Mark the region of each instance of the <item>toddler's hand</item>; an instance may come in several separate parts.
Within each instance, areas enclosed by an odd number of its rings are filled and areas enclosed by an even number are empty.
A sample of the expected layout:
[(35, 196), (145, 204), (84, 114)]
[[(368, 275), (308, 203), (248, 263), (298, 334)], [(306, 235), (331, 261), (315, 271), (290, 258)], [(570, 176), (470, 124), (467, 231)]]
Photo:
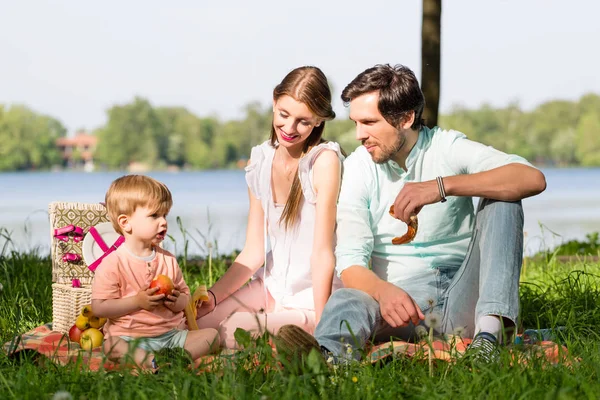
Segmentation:
[(165, 306), (169, 308), (175, 306), (180, 295), (180, 293), (177, 289), (173, 289), (170, 295), (166, 296), (164, 303)]
[(155, 288), (143, 290), (139, 292), (136, 296), (137, 302), (139, 307), (147, 311), (151, 311), (163, 303), (163, 299), (165, 298), (165, 294), (154, 295), (160, 289), (156, 286)]

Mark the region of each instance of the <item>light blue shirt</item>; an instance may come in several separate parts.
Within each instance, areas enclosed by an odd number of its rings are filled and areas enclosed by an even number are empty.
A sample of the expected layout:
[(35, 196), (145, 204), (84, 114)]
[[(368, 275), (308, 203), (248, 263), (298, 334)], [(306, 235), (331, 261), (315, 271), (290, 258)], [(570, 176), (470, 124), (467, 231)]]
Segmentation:
[(406, 182), (418, 182), (432, 180), (439, 176), (443, 177), (481, 172), (512, 163), (530, 164), (520, 156), (506, 154), (493, 148), (467, 139), (463, 133), (451, 130), (447, 131), (437, 128), (421, 128), (417, 142), (406, 159), (406, 172), (394, 160), (377, 165), (362, 145), (345, 160), (341, 191), (338, 204), (337, 221), (336, 269), (338, 276), (346, 269), (354, 265), (368, 267), (371, 260), (371, 269), (381, 278), (402, 287), (402, 282), (416, 277), (441, 266), (458, 268), (464, 260), (475, 220), (472, 197), (448, 197), (446, 201), (424, 206), (418, 215), (419, 223), (417, 235), (411, 243), (402, 245), (392, 245), (392, 238), (403, 235), (407, 230), (407, 225), (389, 215), (389, 209)]

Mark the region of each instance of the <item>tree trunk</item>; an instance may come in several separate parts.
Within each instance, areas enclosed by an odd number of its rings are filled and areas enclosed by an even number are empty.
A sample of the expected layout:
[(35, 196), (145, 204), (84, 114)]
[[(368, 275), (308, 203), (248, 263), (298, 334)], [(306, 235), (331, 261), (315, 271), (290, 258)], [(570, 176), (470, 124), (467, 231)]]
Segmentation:
[(432, 127), (438, 125), (438, 117), (440, 90), (440, 59), (441, 37), (441, 4), (442, 0), (423, 0), (422, 25), (422, 40), (421, 59), (422, 63), (421, 80), (421, 86), (425, 98), (426, 104), (423, 117), (427, 126)]

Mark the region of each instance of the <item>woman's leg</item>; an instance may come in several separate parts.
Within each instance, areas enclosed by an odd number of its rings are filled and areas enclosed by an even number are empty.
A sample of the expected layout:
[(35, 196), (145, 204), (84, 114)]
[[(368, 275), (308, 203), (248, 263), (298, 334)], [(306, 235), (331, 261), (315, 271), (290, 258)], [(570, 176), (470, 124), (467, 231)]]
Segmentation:
[(274, 336), (283, 325), (292, 324), (296, 325), (312, 335), (315, 328), (315, 314), (314, 310), (298, 309), (284, 309), (266, 313), (244, 312), (236, 312), (224, 321), (221, 325), (219, 332), (222, 346), (230, 349), (237, 348), (237, 344), (234, 337), (234, 333), (237, 328), (241, 328), (249, 332), (254, 336), (258, 336), (266, 331), (270, 332)]
[[(264, 310), (266, 305), (265, 296), (265, 291), (262, 279), (255, 279), (237, 291), (229, 297), (217, 305), (213, 311), (198, 319), (197, 322), (199, 329), (208, 328), (218, 329), (223, 321), (236, 312), (242, 312), (257, 313)], [(266, 292), (269, 297), (269, 304), (272, 308), (274, 302), (267, 290)]]

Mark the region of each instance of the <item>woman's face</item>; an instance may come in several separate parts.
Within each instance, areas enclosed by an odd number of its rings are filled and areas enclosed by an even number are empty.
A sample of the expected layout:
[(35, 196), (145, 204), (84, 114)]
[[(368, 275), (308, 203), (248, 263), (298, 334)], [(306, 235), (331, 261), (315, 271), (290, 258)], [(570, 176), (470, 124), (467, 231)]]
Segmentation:
[(274, 111), (273, 124), (279, 144), (285, 147), (291, 147), (304, 142), (310, 135), (313, 129), (321, 124), (320, 119), (310, 111), (306, 104), (302, 103), (287, 95), (283, 95), (273, 102), (273, 113)]

